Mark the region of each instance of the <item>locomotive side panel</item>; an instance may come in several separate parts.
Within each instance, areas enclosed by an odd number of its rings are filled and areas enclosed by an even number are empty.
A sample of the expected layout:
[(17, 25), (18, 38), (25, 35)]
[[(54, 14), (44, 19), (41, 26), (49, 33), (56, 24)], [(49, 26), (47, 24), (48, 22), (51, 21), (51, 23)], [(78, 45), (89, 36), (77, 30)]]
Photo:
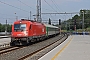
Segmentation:
[(46, 33), (46, 31), (45, 26), (40, 23), (34, 23), (33, 26), (33, 34), (34, 36), (45, 35)]

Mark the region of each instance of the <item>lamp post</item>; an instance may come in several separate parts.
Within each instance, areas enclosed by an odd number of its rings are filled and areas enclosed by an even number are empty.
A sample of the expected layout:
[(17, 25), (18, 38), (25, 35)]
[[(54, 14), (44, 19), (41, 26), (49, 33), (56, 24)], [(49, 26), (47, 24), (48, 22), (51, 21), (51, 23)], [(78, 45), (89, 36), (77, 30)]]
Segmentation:
[(83, 36), (85, 34), (84, 31), (84, 13), (86, 12), (82, 11), (83, 15), (83, 19), (82, 24)]
[(84, 11), (82, 11), (83, 15), (82, 27), (83, 30), (84, 28)]
[(17, 21), (18, 19), (18, 17), (15, 12), (16, 18)]
[(6, 36), (7, 34), (7, 19), (6, 21), (5, 32)]
[(30, 21), (31, 19), (31, 10), (30, 12)]

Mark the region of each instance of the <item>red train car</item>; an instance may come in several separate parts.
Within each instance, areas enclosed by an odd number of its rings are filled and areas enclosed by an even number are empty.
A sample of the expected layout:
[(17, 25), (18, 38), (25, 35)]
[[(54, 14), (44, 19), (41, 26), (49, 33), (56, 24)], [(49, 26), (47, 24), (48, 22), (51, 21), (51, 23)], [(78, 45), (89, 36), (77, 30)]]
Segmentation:
[(12, 26), (12, 32), (11, 43), (9, 44), (14, 45), (20, 45), (27, 44), (35, 40), (36, 38), (36, 40), (40, 38), (45, 37), (46, 32), (46, 28), (45, 28), (44, 24), (37, 22), (29, 20), (21, 19), (23, 20), (21, 20), (14, 22), (14, 24)]

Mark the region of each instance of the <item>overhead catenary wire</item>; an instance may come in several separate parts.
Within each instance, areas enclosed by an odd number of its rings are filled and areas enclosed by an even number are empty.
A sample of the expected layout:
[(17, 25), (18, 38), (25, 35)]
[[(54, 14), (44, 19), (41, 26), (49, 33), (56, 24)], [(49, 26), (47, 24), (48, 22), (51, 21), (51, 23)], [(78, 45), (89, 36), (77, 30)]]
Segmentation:
[(30, 9), (31, 7), (34, 11), (36, 9), (34, 8), (33, 8), (25, 3), (20, 0), (18, 0), (19, 2), (29, 7)]
[(55, 4), (56, 8), (60, 11), (64, 11), (61, 9), (60, 10), (60, 6), (58, 6), (55, 0), (53, 0), (51, 1)]
[(58, 12), (45, 0), (44, 1), (54, 10), (52, 11)]
[(9, 4), (5, 2), (0, 1), (0, 3), (7, 5), (12, 7), (23, 11), (28, 13), (30, 12), (23, 9), (17, 7)]
[[(28, 11), (23, 9), (12, 5), (8, 3), (0, 1), (0, 3), (7, 5), (8, 6), (12, 7), (27, 13), (26, 12), (29, 13), (30, 11)], [(10, 14), (2, 14), (2, 13), (0, 13), (0, 16), (1, 14), (6, 16), (15, 16), (15, 15), (10, 15)], [(10, 17), (6, 17), (6, 19), (10, 19)], [(1, 17), (2, 19), (5, 19), (5, 18)], [(25, 16), (22, 17), (26, 18)], [(18, 16), (19, 18), (20, 16)], [(28, 18), (28, 17), (27, 18)]]
[[(51, 0), (52, 2), (58, 10), (60, 12), (59, 6), (56, 4), (54, 0)], [(62, 18), (64, 18), (63, 16)]]
[[(61, 10), (57, 7), (59, 7), (55, 2), (55, 0), (51, 0), (52, 2), (58, 10), (58, 11), (54, 8), (55, 7), (50, 4), (48, 4), (50, 3), (46, 1), (48, 0), (44, 0), (46, 4), (47, 3), (52, 9), (52, 11), (59, 13), (57, 12)], [(25, 12), (30, 13), (30, 11), (25, 10), (21, 8), (14, 6), (9, 3), (5, 2), (1, 2), (4, 0), (0, 1), (0, 3), (4, 4), (9, 6), (20, 10)], [(21, 0), (18, 0), (19, 2), (25, 5), (30, 8), (36, 10), (32, 7), (31, 7), (27, 4)], [(52, 18), (54, 17), (49, 16)], [(47, 10), (48, 10), (50, 9), (45, 9)], [(51, 14), (50, 14), (50, 15), (54, 16)], [(46, 8), (42, 8), (44, 9)], [(68, 15), (67, 13), (66, 15)], [(72, 12), (72, 14), (73, 14), (73, 13)], [(60, 17), (61, 17), (61, 16), (60, 15)]]
[[(44, 0), (52, 9), (53, 11), (58, 13), (58, 11), (51, 6), (46, 0)], [(53, 18), (51, 14), (49, 15)], [(56, 15), (55, 14), (55, 16), (56, 16)]]
[[(36, 10), (37, 9), (33, 8), (20, 0), (18, 0), (19, 2), (29, 7), (30, 8), (34, 9), (36, 12)], [(52, 10), (41, 7), (44, 9), (48, 11), (52, 11)]]
[(55, 4), (53, 0), (51, 0), (52, 2), (58, 10), (59, 12), (59, 9), (56, 4)]
[[(37, 10), (33, 8), (20, 0), (18, 0), (19, 2), (29, 7), (30, 8), (34, 9), (35, 11)], [(50, 11), (54, 11), (52, 10), (41, 7), (44, 9)]]
[[(60, 13), (60, 9), (59, 9), (55, 3), (55, 1), (51, 0), (54, 5), (56, 8), (56, 9), (51, 6), (46, 0), (44, 0), (53, 10), (54, 11), (57, 13)], [(63, 19), (65, 18), (61, 16)], [(58, 10), (59, 11), (56, 10), (57, 8)], [(56, 13), (55, 16), (57, 15)], [(62, 14), (58, 14), (60, 15)], [(42, 12), (42, 14), (43, 14), (43, 13)], [(50, 14), (51, 16), (51, 13)]]
[[(71, 13), (67, 13), (65, 12), (65, 13), (60, 13), (60, 10), (61, 10), (57, 4), (57, 3), (55, 3), (55, 0), (51, 0), (51, 1), (54, 5), (56, 9), (58, 9), (59, 12), (56, 11), (57, 13), (55, 13), (55, 14), (63, 14), (69, 17), (67, 14), (71, 14)], [(48, 13), (48, 14), (54, 14), (54, 13)], [(50, 5), (52, 7), (49, 3), (48, 5)], [(62, 17), (64, 19), (64, 17)], [(43, 14), (43, 13), (42, 13)], [(73, 14), (73, 13), (72, 13)]]
[[(15, 19), (15, 17), (11, 18), (13, 17), (7, 17), (10, 16), (16, 16), (14, 15), (7, 14), (1, 13), (0, 14), (1, 15), (4, 15), (6, 17), (2, 17), (0, 16), (0, 19)], [(25, 16), (18, 16), (21, 17), (27, 17)]]

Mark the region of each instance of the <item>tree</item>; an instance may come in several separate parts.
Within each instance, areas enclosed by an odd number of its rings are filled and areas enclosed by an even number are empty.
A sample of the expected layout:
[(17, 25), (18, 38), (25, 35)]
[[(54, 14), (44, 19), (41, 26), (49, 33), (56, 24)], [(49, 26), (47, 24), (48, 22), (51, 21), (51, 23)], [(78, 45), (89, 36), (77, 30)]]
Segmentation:
[(80, 17), (82, 20), (83, 14), (84, 12), (84, 28), (90, 27), (90, 10), (80, 10), (80, 14), (81, 12)]
[[(0, 22), (0, 32), (5, 32), (5, 30), (6, 24), (1, 24)], [(7, 32), (11, 32), (12, 26), (12, 25), (7, 24)]]
[(2, 24), (0, 22), (0, 33), (1, 31)]

